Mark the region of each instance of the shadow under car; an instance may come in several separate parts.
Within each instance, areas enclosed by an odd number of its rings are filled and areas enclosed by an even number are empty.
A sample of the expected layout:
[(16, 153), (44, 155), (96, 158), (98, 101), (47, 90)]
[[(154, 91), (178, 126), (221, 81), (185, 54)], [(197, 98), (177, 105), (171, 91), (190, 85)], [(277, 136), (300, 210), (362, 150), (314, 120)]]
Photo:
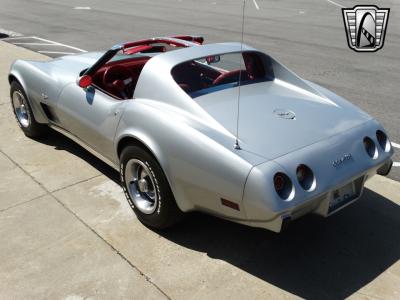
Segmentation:
[[(260, 229), (240, 225), (200, 213), (193, 213), (180, 224), (168, 230), (157, 233), (183, 247), (205, 253), (210, 257), (223, 260), (269, 283), (298, 296), (309, 299), (335, 299), (349, 296), (373, 280), (400, 259), (400, 207), (396, 203), (366, 188), (362, 197), (355, 203), (326, 219), (315, 215), (309, 215), (292, 222), (287, 230), (279, 234)], [(59, 150), (65, 150), (83, 159), (115, 182), (119, 183), (119, 173), (70, 140), (52, 130), (48, 137), (38, 140)]]

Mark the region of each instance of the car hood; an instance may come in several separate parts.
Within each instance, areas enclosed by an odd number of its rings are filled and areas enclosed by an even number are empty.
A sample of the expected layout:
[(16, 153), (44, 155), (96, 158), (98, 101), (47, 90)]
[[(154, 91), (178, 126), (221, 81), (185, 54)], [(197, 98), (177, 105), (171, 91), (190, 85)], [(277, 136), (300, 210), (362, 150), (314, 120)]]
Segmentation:
[(47, 61), (30, 61), (30, 63), (52, 77), (57, 79), (61, 86), (65, 84), (70, 82), (74, 82), (79, 75), (81, 71), (93, 65), (105, 52), (88, 52), (79, 54), (63, 56), (58, 58)]
[(91, 66), (105, 53), (103, 52), (88, 52), (86, 53), (63, 56), (55, 59), (48, 62), (48, 66), (54, 70), (62, 70), (63, 73), (67, 74), (69, 73), (76, 77), (82, 70)]
[(62, 61), (75, 62), (92, 65), (93, 64), (105, 53), (100, 51), (98, 52), (87, 52), (70, 55), (62, 56), (53, 60), (54, 61)]
[(369, 115), (347, 101), (331, 92), (317, 85), (310, 82), (303, 81), (303, 89), (297, 86), (278, 79), (272, 81), (241, 86), (240, 92), (239, 119), (237, 126), (237, 108), (239, 92), (238, 88), (227, 89), (196, 98), (196, 102), (224, 127), (234, 135), (238, 132), (241, 148), (261, 156), (267, 159), (273, 159), (338, 134), (372, 119)]

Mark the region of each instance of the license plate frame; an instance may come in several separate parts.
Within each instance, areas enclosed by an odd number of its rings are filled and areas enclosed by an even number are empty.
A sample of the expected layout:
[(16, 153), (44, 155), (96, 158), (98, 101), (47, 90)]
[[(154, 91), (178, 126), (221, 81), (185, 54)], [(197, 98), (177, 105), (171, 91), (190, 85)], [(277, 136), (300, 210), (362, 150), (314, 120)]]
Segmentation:
[(333, 213), (334, 212), (347, 204), (357, 198), (357, 193), (354, 181), (353, 181), (337, 189), (332, 192), (332, 196), (329, 202), (328, 213), (329, 214)]

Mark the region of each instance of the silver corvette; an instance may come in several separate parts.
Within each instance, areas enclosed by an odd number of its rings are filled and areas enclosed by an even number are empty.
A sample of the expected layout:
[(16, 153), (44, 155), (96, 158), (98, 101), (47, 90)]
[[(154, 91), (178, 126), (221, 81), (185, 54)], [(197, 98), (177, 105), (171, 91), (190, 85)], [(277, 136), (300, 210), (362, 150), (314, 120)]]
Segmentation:
[(385, 175), (391, 170), (393, 149), (384, 129), (376, 120), (347, 101), (317, 84), (302, 79), (270, 56), (246, 45), (235, 43), (203, 44), (203, 37), (178, 36), (144, 40), (118, 45), (105, 52), (95, 52), (63, 57), (46, 62), (17, 60), (12, 66), (9, 75), (11, 102), (18, 124), (28, 137), (37, 137), (45, 134), (51, 128), (64, 134), (119, 171), (126, 197), (139, 220), (149, 227), (162, 229), (174, 224), (187, 212), (198, 210), (240, 223), (278, 232), (292, 220), (309, 213), (329, 216), (358, 199), (362, 194), (365, 181), (376, 173)]

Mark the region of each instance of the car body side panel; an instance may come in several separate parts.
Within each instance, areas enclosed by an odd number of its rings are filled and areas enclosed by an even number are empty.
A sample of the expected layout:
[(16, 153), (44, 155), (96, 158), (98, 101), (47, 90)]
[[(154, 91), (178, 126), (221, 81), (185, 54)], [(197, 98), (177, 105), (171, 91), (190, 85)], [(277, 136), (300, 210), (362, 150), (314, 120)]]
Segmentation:
[(116, 161), (116, 157), (113, 144), (116, 130), (124, 107), (128, 101), (123, 101), (117, 100), (94, 88), (82, 89), (73, 82), (65, 87), (59, 97), (56, 107), (56, 112), (57, 118), (64, 129), (76, 136), (102, 155), (112, 161)]
[[(245, 213), (242, 206), (242, 193), (247, 176), (254, 163), (259, 163), (266, 160), (261, 158), (245, 153), (246, 159), (239, 157), (233, 148), (235, 138), (224, 132), (209, 126), (200, 120), (192, 119), (189, 114), (177, 111), (172, 106), (169, 112), (164, 104), (156, 105), (155, 101), (136, 99), (125, 110), (116, 134), (116, 147), (120, 139), (129, 136), (134, 137), (147, 145), (158, 160), (169, 182), (177, 203), (181, 210), (188, 211), (195, 209), (204, 210), (220, 214), (232, 218), (245, 219)], [(239, 204), (240, 211), (235, 210), (221, 205), (221, 197)]]
[(10, 75), (16, 78), (22, 85), (28, 97), (34, 114), (35, 120), (40, 123), (49, 123), (49, 120), (40, 104), (43, 103), (47, 105), (51, 108), (55, 107), (58, 97), (65, 86), (71, 83), (75, 83), (80, 72), (95, 62), (97, 58), (101, 56), (102, 52), (88, 53), (66, 56), (46, 61), (36, 61), (18, 60), (13, 63), (10, 70)]
[(57, 80), (46, 72), (42, 70), (39, 66), (47, 62), (39, 62), (18, 60), (11, 66), (10, 75), (16, 78), (23, 87), (26, 93), (34, 114), (35, 120), (40, 123), (49, 123), (48, 119), (39, 102), (51, 102), (57, 99), (60, 89)]

